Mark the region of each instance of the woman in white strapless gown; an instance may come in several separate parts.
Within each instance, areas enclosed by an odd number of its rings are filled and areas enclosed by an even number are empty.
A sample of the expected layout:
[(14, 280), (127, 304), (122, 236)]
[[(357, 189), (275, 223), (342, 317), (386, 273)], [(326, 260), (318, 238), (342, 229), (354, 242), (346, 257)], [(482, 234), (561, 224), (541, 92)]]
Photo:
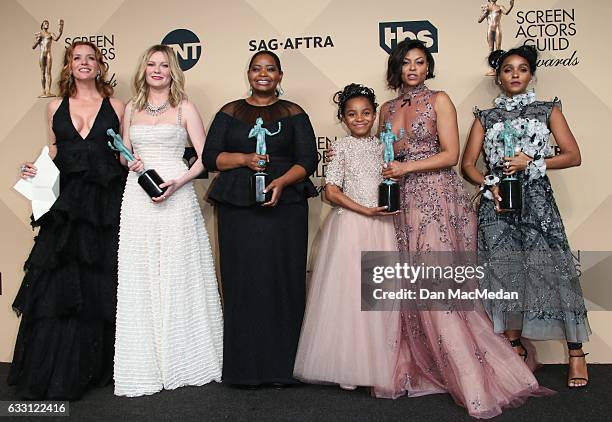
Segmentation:
[[(188, 136), (197, 152), (202, 152), (205, 134), (196, 106), (184, 99), (183, 77), (171, 48), (153, 45), (143, 56), (139, 73), (135, 79), (137, 95), (127, 108), (123, 133), (126, 146), (132, 147), (137, 160), (131, 164), (122, 202), (118, 259), (118, 295), (114, 377), (116, 395), (139, 396), (187, 385), (202, 385), (211, 381), (220, 381), (222, 370), (222, 316), (213, 258), (202, 215), (191, 180), (204, 169), (199, 158), (189, 170), (182, 159)], [(146, 169), (155, 169), (166, 182), (167, 190), (163, 196), (151, 199), (137, 182), (138, 173), (146, 165)]]

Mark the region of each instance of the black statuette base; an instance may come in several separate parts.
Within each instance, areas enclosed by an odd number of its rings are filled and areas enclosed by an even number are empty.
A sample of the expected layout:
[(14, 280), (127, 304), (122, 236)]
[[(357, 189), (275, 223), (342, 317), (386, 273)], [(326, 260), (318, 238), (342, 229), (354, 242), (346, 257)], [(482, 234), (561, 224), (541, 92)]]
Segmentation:
[(262, 172), (257, 172), (252, 175), (250, 184), (251, 196), (251, 201), (255, 204), (260, 205), (270, 201), (272, 196), (272, 192), (263, 193), (265, 187), (272, 181), (271, 177), (268, 173)]
[(378, 196), (378, 206), (387, 206), (387, 212), (394, 212), (400, 210), (400, 188), (398, 182), (386, 183), (384, 182), (379, 185)]
[(520, 211), (522, 207), (522, 187), (520, 181), (517, 179), (503, 179), (499, 185), (499, 190), (501, 199), (500, 204), (500, 209), (503, 211), (509, 211), (513, 212)]
[(139, 184), (146, 192), (151, 198), (158, 197), (164, 194), (167, 188), (161, 188), (158, 186), (164, 183), (164, 181), (155, 170), (149, 169), (144, 172), (139, 176), (138, 181)]

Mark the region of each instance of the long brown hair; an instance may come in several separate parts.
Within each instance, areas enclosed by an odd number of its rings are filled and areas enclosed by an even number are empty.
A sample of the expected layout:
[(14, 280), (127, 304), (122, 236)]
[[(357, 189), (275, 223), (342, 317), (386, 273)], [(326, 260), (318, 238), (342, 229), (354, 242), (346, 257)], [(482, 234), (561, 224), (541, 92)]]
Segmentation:
[(76, 86), (71, 71), (71, 65), (74, 49), (78, 46), (84, 45), (93, 49), (95, 53), (95, 58), (99, 68), (99, 77), (96, 77), (95, 82), (97, 91), (104, 97), (109, 97), (113, 95), (114, 91), (113, 87), (105, 80), (108, 72), (108, 65), (104, 60), (102, 53), (93, 43), (86, 41), (74, 41), (70, 46), (66, 48), (62, 69), (60, 75), (60, 79), (58, 83), (60, 94), (63, 97), (67, 96), (71, 97), (76, 94)]

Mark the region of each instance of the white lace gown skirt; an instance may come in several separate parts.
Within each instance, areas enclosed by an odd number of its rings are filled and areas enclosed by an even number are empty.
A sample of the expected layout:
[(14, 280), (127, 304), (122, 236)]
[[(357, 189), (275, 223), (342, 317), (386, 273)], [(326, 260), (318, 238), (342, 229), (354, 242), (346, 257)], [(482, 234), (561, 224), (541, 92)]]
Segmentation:
[[(136, 173), (129, 173), (122, 204), (118, 264), (118, 295), (114, 377), (116, 395), (139, 396), (187, 385), (202, 385), (212, 381), (220, 382), (222, 371), (222, 354), (223, 322), (214, 263), (208, 237), (192, 183), (185, 185), (163, 202), (155, 204), (138, 184)], [(175, 176), (171, 173), (181, 174), (186, 170), (155, 168), (165, 180)]]

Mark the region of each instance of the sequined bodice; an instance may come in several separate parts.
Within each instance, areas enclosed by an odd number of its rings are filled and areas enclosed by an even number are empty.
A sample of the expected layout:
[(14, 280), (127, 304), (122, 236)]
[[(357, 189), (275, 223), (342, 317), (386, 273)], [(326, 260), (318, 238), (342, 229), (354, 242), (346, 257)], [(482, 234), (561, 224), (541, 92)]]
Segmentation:
[(138, 124), (130, 126), (130, 140), (135, 153), (139, 155), (147, 169), (154, 169), (165, 177), (174, 177), (178, 176), (186, 171), (187, 167), (182, 158), (187, 139), (187, 133), (185, 128), (178, 124), (165, 124), (151, 125)]
[(440, 152), (440, 148), (436, 124), (436, 114), (433, 107), (436, 91), (432, 91), (423, 84), (413, 89), (409, 90), (390, 102), (387, 113), (380, 123), (392, 122), (392, 129), (399, 137), (394, 147), (396, 155), (399, 160), (414, 160), (427, 158)]
[(326, 177), (326, 183), (332, 183), (342, 188), (344, 194), (356, 202), (364, 206), (371, 207), (377, 206), (378, 200), (378, 186), (382, 181), (383, 146), (377, 137), (357, 138), (350, 136), (337, 140), (332, 146), (336, 155), (327, 168)]

